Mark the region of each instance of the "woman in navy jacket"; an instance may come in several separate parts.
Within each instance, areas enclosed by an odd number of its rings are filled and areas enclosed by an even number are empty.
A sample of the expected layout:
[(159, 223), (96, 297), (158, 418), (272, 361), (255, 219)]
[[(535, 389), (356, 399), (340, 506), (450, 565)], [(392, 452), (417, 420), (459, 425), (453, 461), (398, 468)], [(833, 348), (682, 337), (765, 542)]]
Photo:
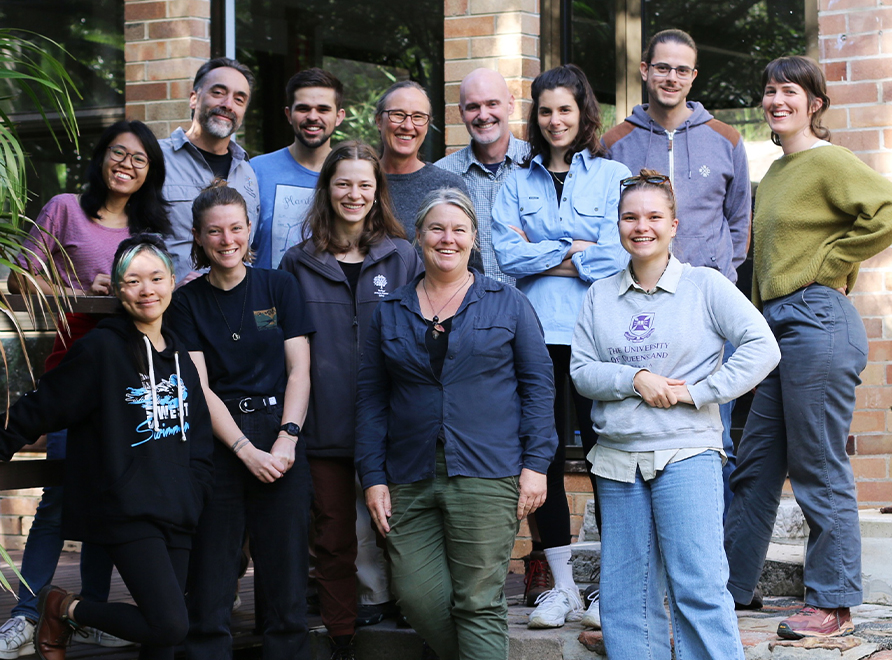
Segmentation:
[(363, 340), (375, 308), (383, 297), (412, 280), (422, 269), (421, 260), (406, 239), (403, 228), (393, 215), (386, 177), (371, 146), (353, 141), (339, 144), (328, 156), (320, 171), (313, 204), (303, 227), (305, 241), (287, 251), (279, 267), (297, 276), (316, 330), (311, 342), (311, 390), (307, 418), (301, 435), (306, 447), (314, 489), (316, 572), (322, 617), (334, 648), (351, 648), (357, 613), (356, 559), (357, 551), (354, 446), (356, 382)]
[(423, 201), (416, 224), (417, 241), (421, 244), (426, 272), (381, 302), (373, 315), (358, 383), (356, 462), (372, 518), (387, 540), (392, 566), (392, 584), (402, 612), (442, 659), (507, 657), (507, 607), (502, 589), (519, 520), (537, 508), (545, 498), (545, 473), (558, 444), (552, 416), (554, 389), (551, 365), (539, 322), (527, 298), (517, 290), (468, 269), (468, 259), (476, 238), (476, 219), (471, 201), (461, 191), (446, 189), (433, 192)]

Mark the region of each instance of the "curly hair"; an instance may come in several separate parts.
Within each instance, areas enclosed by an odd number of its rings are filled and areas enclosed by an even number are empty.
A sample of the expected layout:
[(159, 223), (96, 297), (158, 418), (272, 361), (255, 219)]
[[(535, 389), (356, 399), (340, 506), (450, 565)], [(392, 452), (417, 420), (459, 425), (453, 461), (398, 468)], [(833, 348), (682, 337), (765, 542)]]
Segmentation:
[(570, 164), (574, 155), (587, 149), (595, 156), (602, 156), (606, 152), (600, 141), (600, 133), (602, 128), (600, 107), (592, 89), (583, 71), (575, 64), (565, 64), (546, 71), (535, 78), (531, 88), (532, 103), (527, 124), (527, 139), (530, 144), (530, 152), (524, 162), (526, 167), (537, 155), (541, 155), (543, 163), (548, 166), (550, 158), (550, 147), (542, 132), (538, 122), (540, 96), (545, 91), (563, 87), (572, 93), (580, 112), (580, 120), (578, 134), (564, 156), (565, 163)]

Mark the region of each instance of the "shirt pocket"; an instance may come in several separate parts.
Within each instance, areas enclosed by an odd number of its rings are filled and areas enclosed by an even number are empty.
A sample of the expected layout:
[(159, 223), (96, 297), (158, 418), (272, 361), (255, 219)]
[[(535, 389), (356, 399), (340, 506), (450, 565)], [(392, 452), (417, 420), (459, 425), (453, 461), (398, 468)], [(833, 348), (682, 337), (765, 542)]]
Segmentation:
[(487, 357), (505, 359), (513, 356), (513, 348), (512, 344), (515, 332), (515, 318), (477, 317), (474, 322), (472, 354), (476, 357)]
[(546, 227), (545, 206), (545, 200), (540, 196), (521, 196), (519, 199), (519, 206), (518, 210), (519, 214), (520, 227), (524, 230), (530, 240), (536, 241), (545, 238), (543, 231)]
[(573, 236), (578, 239), (596, 242), (600, 239), (601, 229), (606, 221), (607, 196), (590, 190), (580, 196), (575, 195), (572, 201), (574, 218), (577, 226)]
[(193, 184), (189, 185), (177, 184), (171, 184), (169, 185), (164, 185), (162, 190), (163, 196), (167, 202), (173, 203), (182, 202), (193, 202), (195, 198), (199, 195), (203, 188), (201, 186)]

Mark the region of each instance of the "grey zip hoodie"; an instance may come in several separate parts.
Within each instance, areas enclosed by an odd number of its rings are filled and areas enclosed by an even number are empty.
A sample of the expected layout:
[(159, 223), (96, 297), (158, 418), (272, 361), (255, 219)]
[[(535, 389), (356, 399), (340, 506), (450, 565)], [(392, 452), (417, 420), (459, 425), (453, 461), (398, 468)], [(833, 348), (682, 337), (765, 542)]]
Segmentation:
[(677, 197), (679, 225), (672, 252), (681, 262), (718, 269), (734, 283), (737, 279), (736, 269), (746, 258), (751, 220), (751, 189), (746, 154), (742, 138), (735, 129), (717, 120), (698, 102), (688, 102), (687, 106), (693, 111), (684, 124), (670, 134), (647, 114), (648, 104), (636, 106), (630, 116), (603, 136), (602, 141), (609, 153), (608, 157), (626, 165), (635, 176), (644, 166), (670, 176)]
[[(573, 336), (570, 371), (578, 393), (595, 400), (592, 412), (593, 429), (599, 434), (599, 444), (624, 451), (640, 451), (721, 446), (722, 428), (718, 405), (738, 397), (762, 381), (780, 361), (780, 351), (766, 320), (734, 285), (710, 269), (691, 267), (672, 257), (653, 294), (648, 294), (634, 286), (628, 267), (615, 275), (595, 282), (587, 293)], [(665, 377), (684, 380), (696, 405), (678, 404), (668, 409), (650, 407), (633, 389), (633, 377), (642, 369)], [(726, 338), (737, 348), (726, 364), (720, 364)]]

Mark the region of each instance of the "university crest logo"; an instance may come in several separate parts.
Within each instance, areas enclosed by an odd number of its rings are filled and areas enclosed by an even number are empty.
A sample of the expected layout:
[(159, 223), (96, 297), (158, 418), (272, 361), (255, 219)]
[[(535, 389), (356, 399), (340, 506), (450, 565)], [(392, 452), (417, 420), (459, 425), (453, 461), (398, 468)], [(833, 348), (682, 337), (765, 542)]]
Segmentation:
[(655, 329), (653, 324), (655, 313), (650, 312), (633, 315), (628, 331), (624, 333), (625, 338), (630, 341), (635, 342), (643, 341), (650, 337)]

